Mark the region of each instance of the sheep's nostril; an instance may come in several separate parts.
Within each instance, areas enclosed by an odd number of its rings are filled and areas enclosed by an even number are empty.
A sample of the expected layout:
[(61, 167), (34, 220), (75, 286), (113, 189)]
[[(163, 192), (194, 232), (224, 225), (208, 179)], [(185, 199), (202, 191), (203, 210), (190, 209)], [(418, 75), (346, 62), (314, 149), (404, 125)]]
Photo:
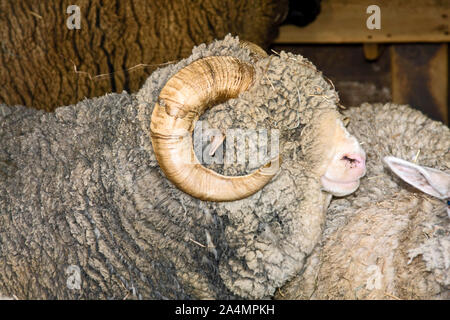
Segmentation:
[(365, 166), (365, 159), (362, 157), (358, 155), (349, 154), (345, 154), (341, 159), (341, 160), (345, 161), (349, 164), (350, 168), (364, 168)]

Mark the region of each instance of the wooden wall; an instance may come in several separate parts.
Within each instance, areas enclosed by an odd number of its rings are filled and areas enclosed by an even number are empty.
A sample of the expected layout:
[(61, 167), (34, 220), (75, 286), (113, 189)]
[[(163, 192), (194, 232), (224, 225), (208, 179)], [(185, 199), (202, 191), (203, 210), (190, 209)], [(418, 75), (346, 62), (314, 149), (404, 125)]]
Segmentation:
[[(287, 50), (301, 54), (308, 58), (334, 82), (344, 104), (355, 105), (365, 101), (372, 102), (387, 102), (406, 103), (422, 111), (434, 119), (449, 123), (449, 57), (448, 42), (450, 42), (450, 0), (395, 0), (385, 1), (363, 0), (323, 0), (320, 13), (314, 22), (302, 28), (291, 25), (282, 26), (279, 35), (272, 48), (277, 51)], [(380, 8), (380, 29), (368, 29), (366, 23), (371, 14), (366, 12), (367, 7), (374, 4)]]

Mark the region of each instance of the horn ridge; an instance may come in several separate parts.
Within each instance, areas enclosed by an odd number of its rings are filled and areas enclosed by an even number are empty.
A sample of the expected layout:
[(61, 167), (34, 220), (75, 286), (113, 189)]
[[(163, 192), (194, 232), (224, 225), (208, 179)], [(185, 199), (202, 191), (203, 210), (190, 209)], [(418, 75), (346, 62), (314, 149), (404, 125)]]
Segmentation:
[(196, 121), (209, 107), (232, 98), (236, 98), (240, 93), (249, 89), (253, 83), (254, 77), (254, 67), (231, 56), (212, 56), (195, 61), (172, 76), (163, 88), (153, 110), (151, 121), (151, 139), (155, 155), (161, 169), (169, 180), (181, 190), (197, 198), (207, 201), (232, 201), (242, 199), (255, 193), (264, 187), (276, 173), (281, 161), (279, 157), (249, 174), (242, 176), (225, 176), (218, 173), (201, 165), (195, 155), (192, 140), (192, 133)]

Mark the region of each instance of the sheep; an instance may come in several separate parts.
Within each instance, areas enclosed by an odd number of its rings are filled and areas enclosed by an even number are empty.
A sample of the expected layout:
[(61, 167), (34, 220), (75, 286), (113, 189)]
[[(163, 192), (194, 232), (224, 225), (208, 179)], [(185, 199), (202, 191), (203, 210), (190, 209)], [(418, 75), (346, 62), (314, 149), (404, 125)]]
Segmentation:
[[(384, 105), (378, 104), (364, 104), (358, 108), (350, 108), (343, 113), (350, 119), (348, 130), (360, 141), (367, 153), (367, 178), (362, 179), (360, 188), (350, 197), (333, 200), (328, 210), (325, 231), (320, 243), (309, 257), (302, 272), (277, 292), (276, 298), (285, 299), (450, 299), (450, 220), (447, 214), (448, 206), (442, 199), (448, 196), (449, 176), (444, 173), (450, 170), (450, 129), (443, 124), (428, 118), (420, 112), (408, 106), (389, 103)], [(418, 185), (406, 175), (407, 184), (391, 171), (391, 167), (398, 172), (412, 172), (411, 167), (425, 173), (431, 167), (442, 171), (441, 193), (432, 190), (431, 184), (424, 179)], [(407, 183), (412, 183), (431, 194), (423, 193)], [(398, 160), (392, 157), (398, 157), (407, 161)]]
[[(442, 171), (427, 167), (422, 166), (394, 157), (390, 156), (383, 158), (383, 160), (395, 174), (411, 185), (425, 193), (442, 200), (450, 199), (450, 175)], [(447, 207), (447, 213), (450, 218), (450, 207)], [(448, 206), (449, 202), (447, 202)]]
[(121, 1), (78, 0), (74, 3), (70, 1), (44, 1), (24, 0), (19, 2), (3, 1), (0, 5), (0, 103), (11, 105), (18, 104), (50, 111), (61, 105), (73, 104), (86, 97), (97, 97), (110, 92), (136, 92), (156, 67), (188, 57), (194, 45), (222, 38), (229, 32), (266, 48), (276, 36), (278, 28), (288, 13), (288, 1), (261, 0), (241, 1), (206, 0), (202, 1), (179, 0)]
[(289, 11), (284, 24), (293, 24), (301, 27), (305, 26), (314, 21), (320, 12), (321, 8), (321, 0), (316, 0), (300, 1), (302, 2), (290, 0), (289, 3)]
[[(155, 71), (137, 94), (111, 94), (57, 109), (52, 113), (2, 105), (0, 112), (0, 294), (21, 298), (96, 299), (142, 298), (163, 299), (202, 299), (269, 298), (275, 290), (299, 271), (320, 237), (327, 207), (332, 194), (344, 195), (354, 191), (365, 172), (365, 154), (356, 139), (347, 133), (337, 108), (337, 95), (330, 84), (310, 62), (301, 56), (287, 53), (265, 57), (243, 45), (238, 38), (227, 36), (223, 40), (196, 47), (189, 58)], [(155, 127), (158, 118), (153, 115), (162, 105), (170, 115), (180, 113), (163, 94), (172, 88), (173, 81), (200, 63), (207, 69), (211, 66), (211, 56), (217, 61), (238, 59), (241, 72), (248, 69), (253, 78), (251, 86), (233, 99), (223, 101), (223, 96), (217, 95), (220, 103), (188, 125), (198, 127), (199, 123), (223, 130), (229, 143), (228, 128), (271, 129), (280, 142), (273, 147), (282, 160), (280, 167), (262, 189), (241, 200), (226, 199), (217, 202), (217, 191), (206, 201), (192, 197), (190, 188), (182, 192), (161, 169), (152, 140), (156, 134), (165, 134)], [(226, 164), (204, 163), (226, 179), (251, 172), (265, 163), (272, 156), (268, 153), (257, 161)], [(194, 96), (202, 96), (195, 83), (191, 84)], [(239, 148), (257, 141), (251, 135)], [(271, 148), (269, 139), (258, 144)], [(176, 123), (183, 117), (163, 120)], [(194, 151), (200, 159), (202, 146)], [(191, 114), (191, 106), (187, 105), (186, 113)], [(213, 77), (211, 84), (221, 81)], [(226, 66), (213, 74), (227, 70)], [(192, 73), (192, 79), (202, 82)]]

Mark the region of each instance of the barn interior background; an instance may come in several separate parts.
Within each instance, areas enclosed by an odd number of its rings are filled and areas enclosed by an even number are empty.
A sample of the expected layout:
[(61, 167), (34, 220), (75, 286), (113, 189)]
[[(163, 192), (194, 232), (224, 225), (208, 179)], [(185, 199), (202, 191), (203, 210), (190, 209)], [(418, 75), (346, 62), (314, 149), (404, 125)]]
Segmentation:
[[(284, 50), (302, 54), (315, 64), (335, 84), (344, 106), (358, 105), (363, 102), (385, 102), (406, 103), (421, 110), (434, 119), (449, 123), (448, 101), (449, 67), (449, 42), (450, 0), (310, 0), (306, 1), (284, 0), (204, 0), (200, 1), (180, 0), (92, 0), (24, 1), (6, 0), (0, 2), (0, 103), (25, 106), (50, 111), (59, 106), (73, 104), (83, 99), (102, 95), (108, 92), (136, 92), (152, 72), (158, 68), (189, 56), (193, 46), (219, 39), (230, 33), (277, 52)], [(68, 24), (76, 22), (77, 14), (81, 27), (68, 29)]]
[[(322, 0), (320, 6), (320, 12), (312, 23), (302, 27), (291, 24), (280, 26), (279, 34), (271, 48), (276, 51), (285, 50), (304, 55), (309, 59), (332, 80), (339, 92), (342, 104), (347, 106), (358, 105), (364, 102), (386, 102), (390, 101), (401, 104), (408, 104), (422, 111), (433, 119), (449, 123), (448, 103), (449, 99), (449, 56), (448, 43), (450, 39), (450, 1), (442, 0), (397, 0), (385, 1), (363, 0)], [(371, 18), (377, 12), (366, 10), (372, 5), (379, 6), (380, 29), (369, 29), (366, 22), (372, 23)]]

